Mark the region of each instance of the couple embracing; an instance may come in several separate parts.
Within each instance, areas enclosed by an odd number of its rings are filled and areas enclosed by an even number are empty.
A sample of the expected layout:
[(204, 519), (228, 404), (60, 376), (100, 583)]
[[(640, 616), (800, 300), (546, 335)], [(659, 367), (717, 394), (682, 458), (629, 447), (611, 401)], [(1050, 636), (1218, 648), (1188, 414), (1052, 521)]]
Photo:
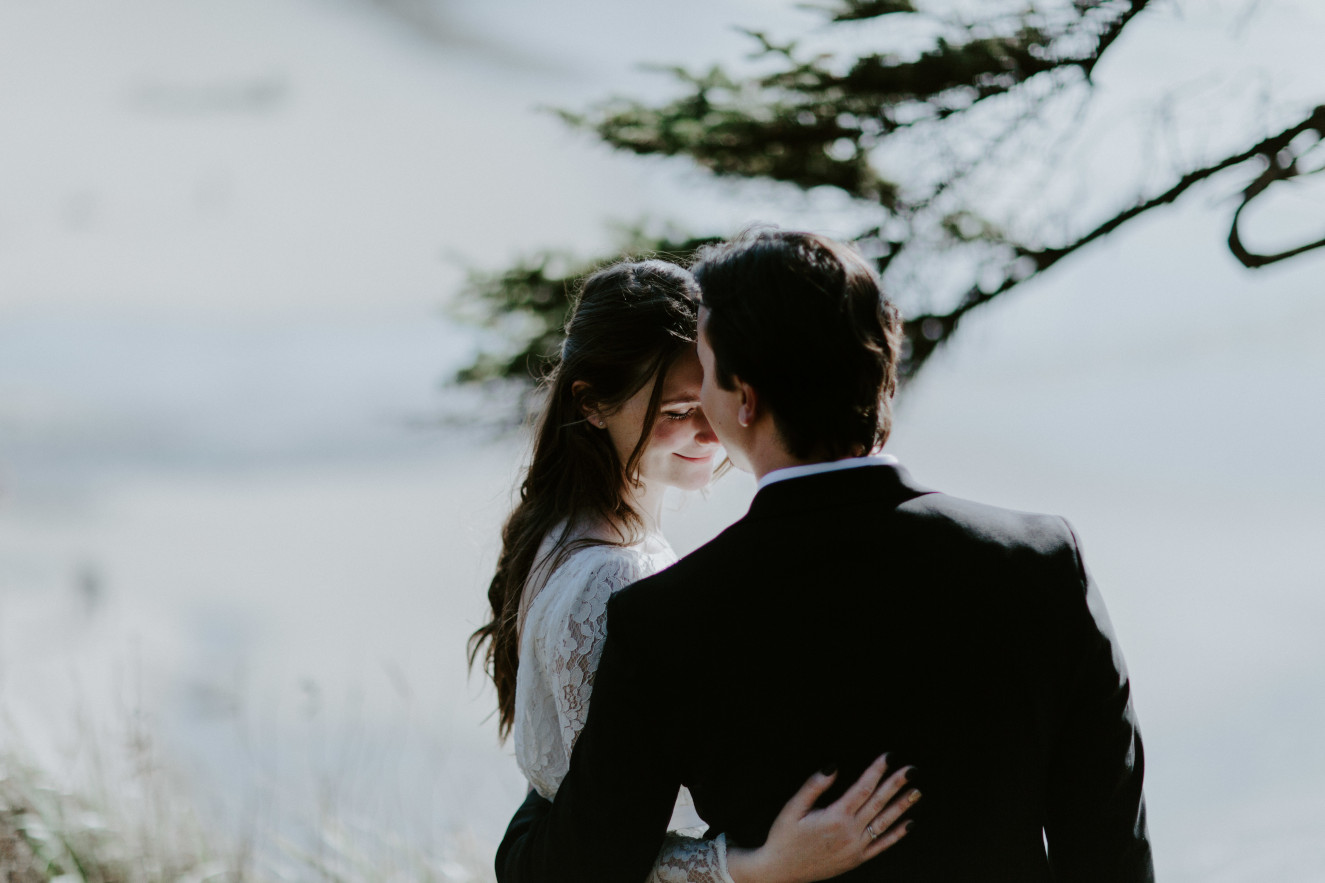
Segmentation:
[[(704, 250), (689, 271), (660, 261), (616, 264), (585, 281), (549, 384), (529, 470), (510, 518), (489, 595), (493, 617), (470, 642), (496, 681), (500, 723), (532, 788), (497, 852), (500, 883), (797, 883), (834, 878), (867, 881), (1141, 881), (1154, 879), (1142, 791), (1143, 754), (1121, 653), (1071, 527), (1060, 518), (995, 509), (923, 488), (882, 447), (889, 433), (901, 333), (897, 315), (869, 264), (849, 247), (813, 234), (764, 230)], [(759, 487), (746, 516), (679, 562), (657, 527), (665, 488), (700, 489), (710, 480), (720, 445), (732, 464), (757, 476)], [(708, 829), (701, 837), (667, 830), (675, 805), (686, 788)]]

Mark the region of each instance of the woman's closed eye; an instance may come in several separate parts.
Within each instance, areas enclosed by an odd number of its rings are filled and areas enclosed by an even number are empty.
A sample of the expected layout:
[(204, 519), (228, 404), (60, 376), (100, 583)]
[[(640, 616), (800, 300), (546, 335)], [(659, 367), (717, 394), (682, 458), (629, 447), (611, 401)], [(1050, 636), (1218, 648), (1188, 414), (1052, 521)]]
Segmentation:
[(663, 416), (668, 419), (673, 420), (685, 420), (694, 416), (698, 411), (699, 407), (691, 407), (686, 409), (677, 411), (664, 411)]

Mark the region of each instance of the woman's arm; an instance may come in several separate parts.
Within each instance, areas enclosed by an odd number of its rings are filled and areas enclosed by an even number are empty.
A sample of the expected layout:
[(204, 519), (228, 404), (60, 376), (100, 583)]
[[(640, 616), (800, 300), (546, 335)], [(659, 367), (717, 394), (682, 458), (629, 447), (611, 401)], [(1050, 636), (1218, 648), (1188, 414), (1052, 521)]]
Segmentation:
[[(542, 635), (543, 660), (554, 688), (554, 698), (563, 745), (569, 758), (586, 720), (595, 675), (606, 636), (606, 603), (613, 593), (644, 575), (626, 561), (614, 560), (602, 563), (591, 571), (582, 592), (548, 624), (557, 631)], [(738, 883), (728, 875), (725, 837), (710, 840), (668, 832), (647, 883)]]
[[(564, 566), (568, 572), (557, 576), (583, 582), (578, 591), (565, 593), (563, 601), (559, 597), (555, 611), (539, 624), (540, 632), (536, 637), (539, 659), (552, 690), (559, 731), (566, 758), (570, 757), (586, 720), (595, 677), (606, 638), (606, 604), (615, 592), (646, 575), (633, 561), (616, 556), (601, 555), (599, 549), (588, 549)], [(596, 562), (591, 566), (585, 566), (586, 561)]]

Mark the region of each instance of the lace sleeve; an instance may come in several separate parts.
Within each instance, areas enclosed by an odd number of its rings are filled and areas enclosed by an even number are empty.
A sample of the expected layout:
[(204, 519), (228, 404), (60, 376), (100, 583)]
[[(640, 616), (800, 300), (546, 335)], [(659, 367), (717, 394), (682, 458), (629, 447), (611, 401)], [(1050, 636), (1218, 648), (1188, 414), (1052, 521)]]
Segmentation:
[(542, 662), (552, 691), (565, 756), (569, 757), (586, 719), (595, 671), (600, 660), (606, 632), (606, 605), (612, 594), (645, 575), (633, 561), (623, 556), (612, 556), (593, 549), (580, 553), (577, 560), (566, 565), (567, 574), (556, 574), (563, 579), (574, 579), (583, 586), (579, 591), (559, 593), (556, 607), (546, 619), (543, 628)]
[[(542, 636), (542, 661), (553, 691), (562, 741), (568, 758), (585, 722), (594, 679), (606, 633), (606, 605), (612, 594), (648, 574), (630, 557), (589, 552), (578, 555), (577, 566), (557, 576), (582, 580), (582, 591), (559, 593), (557, 608), (545, 621)], [(733, 883), (727, 869), (725, 836), (710, 840), (668, 832), (647, 883)]]
[(733, 883), (727, 869), (725, 835), (720, 835), (713, 840), (687, 836), (674, 832), (668, 832), (655, 865), (646, 883)]

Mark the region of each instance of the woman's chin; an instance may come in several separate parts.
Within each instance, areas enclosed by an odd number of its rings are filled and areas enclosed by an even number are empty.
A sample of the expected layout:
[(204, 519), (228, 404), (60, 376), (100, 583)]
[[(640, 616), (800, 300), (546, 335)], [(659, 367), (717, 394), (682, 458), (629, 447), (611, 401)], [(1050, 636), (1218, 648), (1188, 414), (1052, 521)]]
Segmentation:
[(713, 471), (711, 467), (702, 474), (697, 474), (693, 476), (688, 476), (672, 485), (682, 491), (696, 491), (705, 489), (711, 485), (713, 478)]

